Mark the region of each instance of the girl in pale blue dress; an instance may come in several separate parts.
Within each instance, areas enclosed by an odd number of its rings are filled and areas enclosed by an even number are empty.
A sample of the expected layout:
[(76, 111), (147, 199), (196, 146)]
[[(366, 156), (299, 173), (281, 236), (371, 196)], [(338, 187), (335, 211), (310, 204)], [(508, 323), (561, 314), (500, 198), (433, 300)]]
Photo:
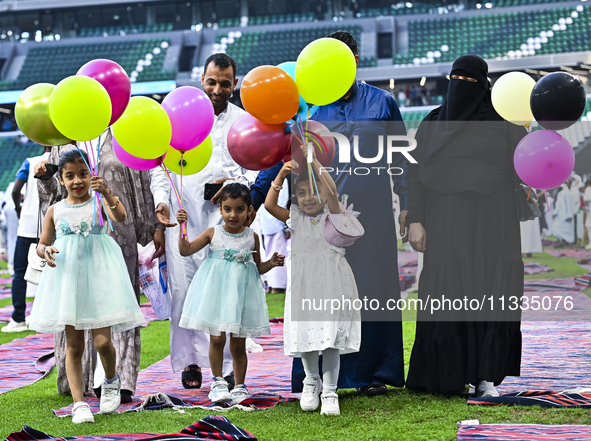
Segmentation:
[[(259, 236), (245, 224), (252, 209), (249, 188), (241, 184), (233, 183), (223, 188), (220, 195), (220, 210), (224, 223), (208, 229), (191, 242), (183, 234), (183, 228), (180, 228), (179, 251), (182, 256), (189, 256), (209, 245), (209, 255), (195, 275), (188, 290), (181, 316), (179, 327), (205, 332), (210, 335), (209, 359), (214, 380), (209, 397), (215, 403), (230, 401), (235, 405), (247, 398), (248, 393), (244, 384), (247, 365), (245, 342), (247, 337), (270, 335), (268, 312), (263, 288), (260, 276), (274, 267), (283, 265), (284, 257), (275, 252), (269, 261), (261, 262)], [(230, 336), (230, 350), (232, 355), (236, 385), (229, 393), (227, 382), (222, 378), (223, 350), (228, 332)], [(182, 209), (177, 212), (177, 219), (181, 225), (187, 222), (187, 212)]]
[[(84, 329), (92, 329), (94, 345), (100, 355), (105, 372), (100, 404), (101, 414), (115, 413), (120, 403), (120, 380), (116, 372), (116, 355), (111, 339), (111, 332), (120, 332), (143, 324), (145, 320), (137, 302), (120, 247), (107, 233), (107, 226), (99, 226), (98, 216), (109, 217), (112, 221), (123, 222), (126, 218), (126, 210), (100, 177), (91, 175), (87, 166), (88, 160), (87, 155), (76, 150), (69, 150), (60, 157), (58, 173), (60, 181), (68, 193), (67, 198), (51, 206), (47, 211), (37, 251), (38, 255), (46, 260), (49, 267), (45, 267), (41, 276), (29, 323), (30, 329), (45, 333), (55, 333), (65, 330), (67, 343), (66, 356), (66, 371), (74, 402), (72, 413), (74, 423), (94, 422), (94, 417), (83, 397), (82, 370), (81, 360), (84, 350)], [(102, 195), (103, 209), (94, 207), (95, 196), (89, 196), (89, 188)]]

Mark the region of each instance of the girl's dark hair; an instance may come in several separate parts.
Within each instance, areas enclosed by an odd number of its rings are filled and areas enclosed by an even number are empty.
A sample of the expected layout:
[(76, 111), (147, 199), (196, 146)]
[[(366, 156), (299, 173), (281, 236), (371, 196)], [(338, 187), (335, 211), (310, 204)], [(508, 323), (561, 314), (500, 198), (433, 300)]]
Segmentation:
[(88, 164), (88, 157), (86, 153), (77, 149), (73, 149), (67, 151), (62, 154), (59, 160), (58, 169), (58, 174), (61, 178), (64, 166), (69, 163), (74, 163), (79, 162), (83, 163)]
[(227, 185), (223, 187), (220, 196), (220, 203), (229, 198), (234, 199), (242, 198), (248, 207), (252, 205), (250, 191), (248, 187), (242, 184), (238, 183), (233, 183)]
[[(310, 180), (310, 176), (306, 167), (299, 175), (297, 175), (293, 183), (293, 187), (291, 201), (294, 205), (298, 205), (297, 198), (297, 187), (300, 183), (304, 182), (308, 183)], [(321, 181), (316, 171), (312, 168), (312, 172), (318, 186), (322, 185), (320, 181)]]

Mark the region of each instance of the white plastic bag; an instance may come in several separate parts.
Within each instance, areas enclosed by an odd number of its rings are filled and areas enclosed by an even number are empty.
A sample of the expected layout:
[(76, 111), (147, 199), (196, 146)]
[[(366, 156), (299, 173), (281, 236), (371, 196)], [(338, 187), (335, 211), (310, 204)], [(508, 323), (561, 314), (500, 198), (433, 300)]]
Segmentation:
[(152, 241), (145, 247), (138, 246), (138, 257), (140, 281), (140, 286), (143, 293), (147, 296), (151, 303), (154, 312), (159, 320), (165, 320), (170, 318), (171, 314), (171, 295), (167, 288), (167, 276), (166, 259), (164, 255), (157, 260), (151, 260), (155, 252), (155, 247)]

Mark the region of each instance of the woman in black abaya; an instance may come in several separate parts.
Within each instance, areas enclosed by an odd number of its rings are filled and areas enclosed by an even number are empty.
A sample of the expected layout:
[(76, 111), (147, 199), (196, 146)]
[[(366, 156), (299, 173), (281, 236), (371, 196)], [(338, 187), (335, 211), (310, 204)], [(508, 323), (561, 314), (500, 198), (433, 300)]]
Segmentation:
[(407, 388), (447, 393), (463, 391), (468, 383), (475, 385), (477, 396), (498, 396), (494, 386), (500, 384), (506, 376), (520, 376), (521, 347), (520, 310), (511, 311), (513, 296), (518, 300), (523, 294), (524, 269), (521, 255), (520, 228), (514, 192), (515, 174), (513, 166), (513, 155), (516, 145), (526, 133), (525, 129), (506, 122), (498, 115), (492, 105), (487, 63), (478, 56), (469, 55), (458, 58), (453, 64), (447, 97), (443, 105), (430, 113), (422, 122), (417, 134), (416, 164), (411, 165), (411, 184), (408, 216), (409, 240), (414, 249), (424, 253), (424, 265), (419, 284), (419, 297), (427, 306), (417, 314), (416, 337), (411, 356)]

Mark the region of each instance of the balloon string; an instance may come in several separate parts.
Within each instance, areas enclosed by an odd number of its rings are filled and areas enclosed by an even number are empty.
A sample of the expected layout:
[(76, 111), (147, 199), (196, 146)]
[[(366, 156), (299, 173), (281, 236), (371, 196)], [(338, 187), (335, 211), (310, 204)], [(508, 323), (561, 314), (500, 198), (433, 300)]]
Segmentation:
[[(98, 170), (99, 156), (100, 144), (101, 140), (101, 136), (99, 134), (97, 148), (96, 152), (95, 169), (96, 176), (98, 176)], [(99, 220), (101, 223), (101, 225), (104, 225), (104, 222), (102, 216), (100, 216)], [(100, 202), (96, 201), (97, 205)], [(99, 201), (100, 199), (100, 194), (99, 196)], [(92, 145), (91, 143), (91, 147), (92, 149)], [(100, 210), (100, 205), (99, 208)], [(108, 213), (107, 216), (108, 218)]]
[(169, 179), (172, 187), (174, 191), (180, 206), (180, 197), (175, 185), (170, 175), (168, 170), (164, 164), (163, 163), (159, 165), (163, 170)]
[[(182, 208), (182, 200), (181, 202), (182, 197), (180, 196), (178, 191), (168, 170), (164, 164), (162, 163), (160, 166), (163, 170), (169, 179), (169, 180), (177, 198), (178, 203), (180, 208)], [(186, 231), (186, 227), (182, 227), (183, 231), (183, 237), (186, 237), (187, 233)], [(181, 180), (182, 178), (182, 170), (181, 172)]]
[(296, 138), (302, 145), (304, 144), (302, 140), (297, 134), (295, 131), (292, 131), (292, 133)]
[(311, 168), (311, 163), (308, 163), (308, 168), (310, 176), (312, 176), (312, 180), (310, 182), (313, 180), (315, 190), (318, 197), (319, 203), (322, 204), (322, 201), (320, 197), (318, 186), (316, 182), (314, 174)]
[(334, 195), (334, 193), (328, 184), (326, 180), (322, 174), (322, 172), (314, 162), (312, 164), (317, 171), (320, 177), (323, 181), (324, 183), (327, 187), (331, 195)]
[(547, 211), (550, 212), (550, 210), (548, 200), (546, 193), (546, 190), (544, 190), (544, 194), (547, 206)]
[(531, 192), (531, 185), (528, 192), (528, 194), (527, 199), (525, 199), (529, 201), (530, 196)]
[[(76, 148), (80, 154), (84, 162), (92, 176), (92, 170), (87, 160), (86, 160), (82, 154), (82, 152), (76, 143)], [(113, 231), (111, 223), (109, 218), (107, 217), (109, 224), (110, 228), (111, 226), (111, 231)], [(104, 208), (104, 203), (100, 197), (100, 193), (99, 195), (99, 199), (103, 205)], [(106, 207), (105, 209), (105, 214), (106, 212)], [(94, 223), (93, 221), (93, 225), (94, 227)]]
[[(183, 156), (184, 152), (181, 152), (181, 159), (180, 164), (181, 168), (180, 185), (180, 207), (182, 210), (183, 192), (183, 162), (184, 164)], [(187, 238), (186, 224), (184, 222), (180, 224), (183, 231), (183, 238)]]

